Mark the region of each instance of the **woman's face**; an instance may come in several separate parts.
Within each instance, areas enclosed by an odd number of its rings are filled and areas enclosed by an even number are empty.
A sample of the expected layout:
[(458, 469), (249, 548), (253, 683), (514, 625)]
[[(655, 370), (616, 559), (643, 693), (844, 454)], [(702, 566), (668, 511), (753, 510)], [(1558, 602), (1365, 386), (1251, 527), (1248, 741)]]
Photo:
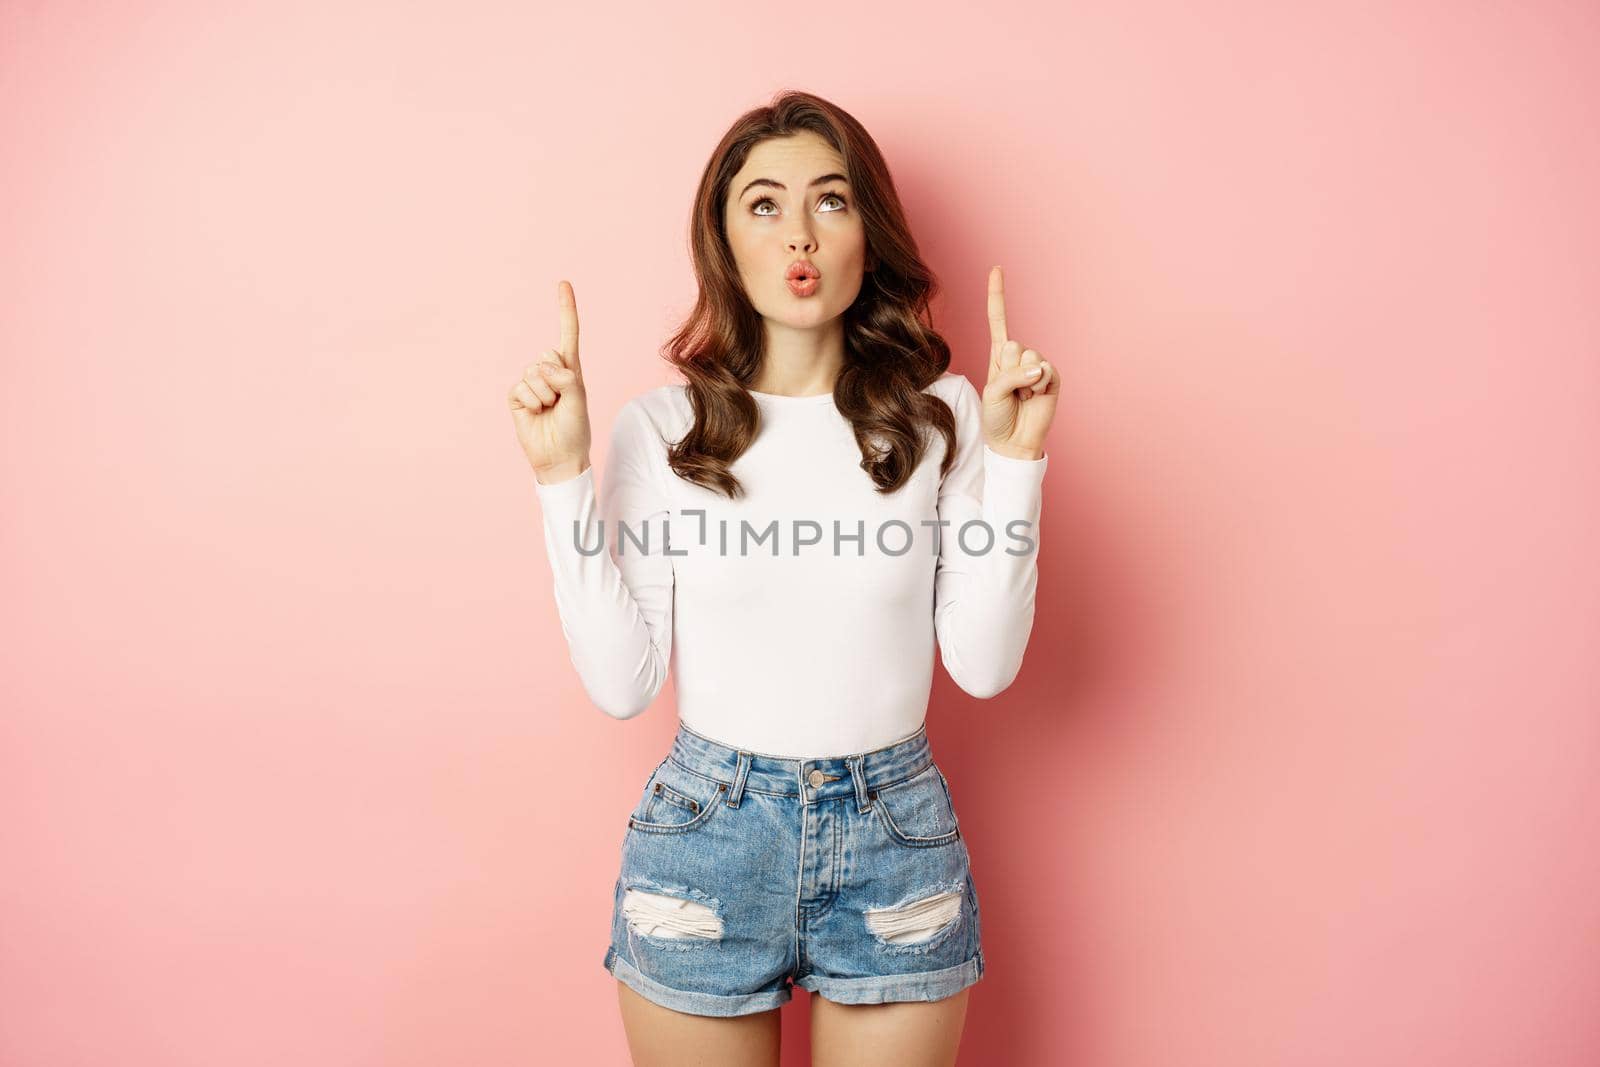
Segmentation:
[[(769, 139), (755, 146), (729, 186), (724, 211), (727, 238), (749, 300), (763, 317), (794, 329), (816, 328), (840, 316), (855, 300), (862, 283), (867, 251), (865, 233), (840, 155), (820, 136), (807, 131), (790, 136)], [(807, 260), (820, 274), (809, 291), (796, 292), (787, 281), (788, 268), (797, 260)]]

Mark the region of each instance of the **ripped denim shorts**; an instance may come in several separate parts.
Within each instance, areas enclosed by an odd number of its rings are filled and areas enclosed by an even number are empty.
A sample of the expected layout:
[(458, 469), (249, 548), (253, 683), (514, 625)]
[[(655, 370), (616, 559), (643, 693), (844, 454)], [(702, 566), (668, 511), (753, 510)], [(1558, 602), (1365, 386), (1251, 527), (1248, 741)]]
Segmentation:
[(770, 1010), (790, 1000), (795, 984), (843, 1005), (936, 1000), (955, 994), (984, 974), (978, 901), (947, 781), (932, 759), (925, 726), (899, 742), (863, 754), (803, 760), (760, 754), (721, 744), (680, 725), (667, 757), (654, 770), (628, 820), (605, 966), (615, 977), (654, 1003), (692, 1015), (731, 1016)]

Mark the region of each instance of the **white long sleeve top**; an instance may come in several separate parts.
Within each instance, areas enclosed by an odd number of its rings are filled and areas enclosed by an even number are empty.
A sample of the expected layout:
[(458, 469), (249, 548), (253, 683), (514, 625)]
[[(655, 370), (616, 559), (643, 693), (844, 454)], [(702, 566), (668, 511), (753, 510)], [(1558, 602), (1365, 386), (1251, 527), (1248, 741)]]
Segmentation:
[(1048, 459), (1022, 460), (999, 455), (982, 442), (979, 393), (966, 377), (948, 372), (924, 390), (945, 399), (955, 414), (958, 456), (942, 480), (943, 436), (935, 433), (918, 469), (894, 494), (882, 495), (864, 470), (852, 428), (827, 394), (798, 398), (753, 392), (762, 420), (753, 444), (730, 467), (746, 491), (737, 501), (678, 477), (667, 464), (667, 449), (692, 427), (692, 411), (684, 385), (662, 385), (625, 403), (614, 424), (598, 496), (592, 466), (574, 478), (536, 486), (559, 617), (571, 658), (590, 700), (618, 720), (636, 716), (652, 703), (673, 668), (680, 720), (703, 736), (752, 752), (807, 760), (869, 751), (908, 737), (924, 723), (936, 640), (952, 680), (974, 697), (989, 698), (1009, 687), (1020, 667), (1034, 620), (1042, 482)]

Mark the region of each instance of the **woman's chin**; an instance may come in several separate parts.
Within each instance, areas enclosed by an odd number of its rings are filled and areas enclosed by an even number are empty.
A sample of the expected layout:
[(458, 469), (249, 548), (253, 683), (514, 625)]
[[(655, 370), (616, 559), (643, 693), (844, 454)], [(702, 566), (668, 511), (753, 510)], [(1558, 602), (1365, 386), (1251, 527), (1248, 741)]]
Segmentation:
[(764, 312), (763, 317), (776, 324), (795, 330), (813, 329), (829, 323), (840, 316), (845, 309), (832, 307), (819, 302), (813, 303), (810, 299), (800, 300), (790, 297), (786, 306)]

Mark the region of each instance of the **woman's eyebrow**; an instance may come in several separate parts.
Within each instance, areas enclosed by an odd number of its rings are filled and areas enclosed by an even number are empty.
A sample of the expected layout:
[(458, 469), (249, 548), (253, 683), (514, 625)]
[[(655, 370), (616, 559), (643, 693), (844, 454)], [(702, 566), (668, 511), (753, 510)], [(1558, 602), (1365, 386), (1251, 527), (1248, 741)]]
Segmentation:
[[(774, 180), (766, 178), (759, 178), (750, 182), (739, 194), (741, 198), (752, 188), (759, 186), (771, 187), (781, 190), (786, 190), (786, 186)], [(814, 179), (808, 184), (808, 188), (822, 184), (826, 182), (835, 180), (844, 182), (848, 185), (848, 180), (845, 175), (837, 173), (831, 173)]]

